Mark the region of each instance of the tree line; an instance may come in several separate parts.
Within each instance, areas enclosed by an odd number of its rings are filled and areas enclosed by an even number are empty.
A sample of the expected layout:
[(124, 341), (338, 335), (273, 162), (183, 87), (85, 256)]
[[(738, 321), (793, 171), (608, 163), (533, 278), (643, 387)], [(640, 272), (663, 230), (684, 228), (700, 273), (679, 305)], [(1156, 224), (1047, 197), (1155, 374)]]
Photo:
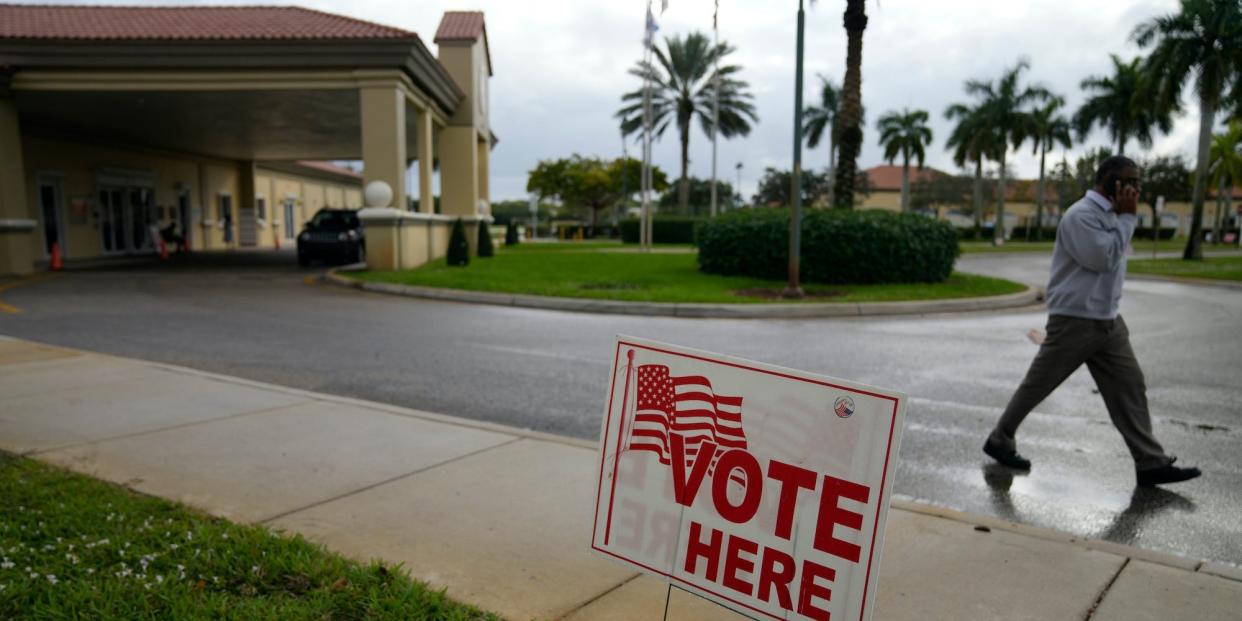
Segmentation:
[[(1242, 0), (1180, 0), (1178, 10), (1141, 23), (1130, 36), (1145, 53), (1128, 61), (1113, 54), (1110, 74), (1088, 77), (1079, 84), (1089, 97), (1072, 116), (1066, 116), (1064, 97), (1025, 79), (1031, 63), (1023, 58), (993, 79), (967, 79), (963, 89), (970, 100), (948, 106), (942, 114), (954, 124), (945, 144), (957, 166), (974, 169), (970, 195), (977, 229), (984, 213), (984, 164), (996, 164), (995, 187), (991, 194), (997, 223), (1003, 223), (1009, 181), (1008, 154), (1027, 145), (1039, 156), (1040, 172), (1034, 194), (1037, 222), (1043, 223), (1048, 189), (1047, 154), (1058, 147), (1069, 148), (1096, 128), (1102, 128), (1121, 155), (1132, 141), (1149, 148), (1157, 134), (1170, 132), (1173, 117), (1182, 112), (1182, 92), (1189, 83), (1199, 106), (1200, 128), (1190, 199), (1193, 204), (1191, 232), (1184, 257), (1200, 259), (1205, 190), (1211, 183), (1222, 197), (1214, 224), (1219, 230), (1233, 185), (1242, 179)], [(653, 46), (652, 62), (640, 61), (629, 72), (650, 85), (653, 138), (660, 138), (669, 127), (676, 127), (680, 150), (680, 174), (675, 186), (677, 211), (690, 214), (694, 180), (688, 176), (689, 142), (695, 121), (710, 136), (714, 81), (719, 79), (719, 134), (726, 138), (748, 135), (758, 117), (740, 67), (723, 61), (736, 50), (727, 43), (712, 44), (707, 36), (698, 32), (665, 38), (663, 47)], [(847, 0), (843, 20), (847, 35), (845, 78), (840, 86), (821, 76), (820, 101), (804, 110), (804, 135), (811, 149), (826, 141), (830, 154), (825, 173), (805, 172), (801, 186), (809, 202), (851, 208), (868, 188), (856, 162), (863, 138), (864, 112), (860, 95), (862, 36), (868, 23), (865, 0)], [(933, 139), (928, 110), (888, 110), (875, 122), (886, 161), (902, 164), (901, 208), (911, 209), (928, 196), (953, 189), (947, 180), (942, 188), (920, 187), (917, 199), (909, 180), (910, 164), (922, 168)], [(614, 175), (609, 192), (586, 193), (581, 187), (602, 187), (604, 182), (548, 184), (549, 174), (574, 168), (573, 159), (542, 162), (532, 173), (528, 190), (588, 208), (592, 222), (610, 191), (613, 205), (626, 180), (631, 192), (637, 192), (638, 176)], [(642, 130), (644, 87), (624, 94), (617, 116), (624, 137)], [(784, 190), (779, 190), (781, 171), (767, 170), (755, 203), (787, 200), (791, 185), (786, 171)], [(1082, 176), (1063, 160), (1051, 173), (1058, 193)], [(1178, 157), (1145, 161), (1149, 187), (1157, 170), (1164, 175), (1184, 164)], [(1230, 121), (1226, 132), (1214, 136), (1215, 120), (1222, 111)], [(1004, 226), (996, 226), (994, 235), (1003, 236)], [(1170, 200), (1181, 194), (1175, 190), (1165, 197)], [(612, 164), (598, 160), (603, 170)], [(667, 194), (661, 204), (672, 204)], [(731, 188), (724, 195), (735, 199)]]
[[(943, 114), (956, 123), (946, 143), (959, 167), (974, 164), (973, 204), (977, 226), (982, 213), (983, 163), (996, 162), (996, 222), (1004, 223), (1008, 153), (1028, 142), (1040, 157), (1040, 175), (1036, 192), (1037, 222), (1042, 222), (1045, 194), (1047, 152), (1059, 145), (1070, 148), (1074, 133), (1081, 142), (1095, 126), (1105, 130), (1121, 155), (1131, 139), (1149, 148), (1156, 132), (1167, 133), (1172, 128), (1172, 117), (1182, 111), (1181, 93), (1189, 83), (1199, 106), (1200, 124), (1191, 197), (1193, 208), (1191, 231), (1183, 258), (1201, 259), (1201, 233), (1206, 185), (1216, 183), (1220, 202), (1214, 222), (1218, 233), (1235, 184), (1242, 179), (1238, 121), (1242, 120), (1242, 3), (1237, 0), (1180, 0), (1178, 10), (1143, 21), (1130, 36), (1146, 53), (1128, 61), (1112, 54), (1112, 74), (1088, 77), (1079, 84), (1090, 96), (1070, 119), (1063, 115), (1064, 98), (1022, 78), (1030, 63), (1022, 59), (994, 80), (967, 80), (964, 90), (973, 100), (949, 106)], [(861, 141), (861, 105), (857, 107), (862, 38), (867, 22), (864, 0), (847, 0), (844, 22), (848, 37), (845, 82), (839, 91), (825, 80), (821, 108), (843, 104), (831, 122), (839, 180), (853, 172), (844, 168), (856, 157)], [(932, 137), (925, 109), (886, 112), (877, 122), (888, 162), (902, 158), (902, 207), (910, 208), (909, 165), (912, 158), (920, 169)], [(1147, 163), (1150, 187), (1154, 171), (1164, 175), (1177, 168), (1177, 159), (1166, 158)], [(853, 204), (853, 188), (838, 183), (833, 204), (847, 207)], [(1226, 132), (1214, 136), (1215, 119), (1222, 110), (1230, 120)], [(1003, 226), (996, 226), (995, 236), (1003, 236)]]

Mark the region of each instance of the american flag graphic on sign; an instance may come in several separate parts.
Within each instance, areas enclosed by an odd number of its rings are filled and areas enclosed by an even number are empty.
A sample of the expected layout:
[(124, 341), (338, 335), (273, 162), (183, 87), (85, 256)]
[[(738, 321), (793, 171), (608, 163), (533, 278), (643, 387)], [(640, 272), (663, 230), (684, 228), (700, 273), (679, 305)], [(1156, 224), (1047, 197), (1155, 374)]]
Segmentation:
[[(631, 427), (629, 449), (654, 451), (663, 465), (671, 465), (670, 432), (684, 437), (687, 468), (691, 468), (702, 441), (711, 441), (722, 449), (716, 453), (716, 459), (726, 449), (747, 449), (747, 443), (741, 420), (742, 397), (715, 394), (710, 381), (706, 377), (694, 375), (672, 377), (666, 365), (648, 364), (637, 367), (637, 385), (636, 408)], [(708, 470), (714, 470), (714, 459)]]

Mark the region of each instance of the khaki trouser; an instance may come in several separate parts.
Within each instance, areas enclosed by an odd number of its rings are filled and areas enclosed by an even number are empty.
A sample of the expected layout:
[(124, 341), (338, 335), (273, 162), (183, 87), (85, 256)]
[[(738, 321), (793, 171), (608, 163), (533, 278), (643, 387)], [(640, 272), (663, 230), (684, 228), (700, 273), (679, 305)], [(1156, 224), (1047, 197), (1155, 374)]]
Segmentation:
[(1009, 450), (1016, 449), (1014, 435), (1025, 417), (1057, 387), (1085, 362), (1103, 398), (1113, 424), (1121, 434), (1139, 470), (1163, 467), (1171, 461), (1152, 433), (1144, 378), (1129, 341), (1129, 333), (1124, 320), (1119, 316), (1112, 320), (1094, 320), (1053, 314), (1048, 318), (1046, 338), (1021, 384), (1013, 396), (989, 438), (991, 442)]

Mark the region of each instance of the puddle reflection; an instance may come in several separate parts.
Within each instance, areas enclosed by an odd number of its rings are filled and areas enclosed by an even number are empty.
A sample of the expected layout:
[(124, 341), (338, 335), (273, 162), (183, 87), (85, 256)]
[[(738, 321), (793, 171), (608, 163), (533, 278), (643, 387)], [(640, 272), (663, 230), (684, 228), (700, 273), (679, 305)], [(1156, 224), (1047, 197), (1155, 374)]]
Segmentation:
[[(1131, 493), (1127, 506), (1110, 517), (1104, 527), (1093, 538), (1124, 544), (1132, 544), (1136, 542), (1144, 526), (1151, 518), (1170, 510), (1193, 514), (1197, 507), (1192, 500), (1180, 494), (1158, 487), (1140, 487), (1136, 486)], [(1013, 498), (1015, 479), (1025, 477), (1028, 473), (1014, 470), (996, 463), (989, 463), (982, 466), (982, 475), (990, 495), (989, 499), (996, 515), (1010, 521), (1024, 523), (1033, 523), (1030, 516), (1023, 517), (1015, 506)]]

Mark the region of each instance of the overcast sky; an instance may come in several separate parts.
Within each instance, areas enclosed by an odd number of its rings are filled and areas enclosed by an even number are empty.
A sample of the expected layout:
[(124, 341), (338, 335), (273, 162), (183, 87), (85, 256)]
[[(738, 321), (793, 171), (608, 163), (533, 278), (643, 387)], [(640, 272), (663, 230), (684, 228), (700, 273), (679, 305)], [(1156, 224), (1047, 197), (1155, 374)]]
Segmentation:
[[(417, 31), (429, 47), (442, 13), (447, 10), (484, 10), (494, 69), (491, 91), (492, 125), (501, 141), (492, 154), (492, 200), (525, 197), (526, 174), (539, 160), (579, 154), (617, 157), (622, 148), (615, 114), (622, 94), (640, 85), (627, 71), (640, 56), (645, 0), (474, 0), (470, 2), (419, 0), (296, 1), (273, 4), (295, 4)], [(906, 107), (930, 111), (934, 137), (927, 164), (948, 171), (956, 170), (943, 145), (951, 129), (942, 112), (950, 103), (968, 101), (961, 85), (969, 78), (994, 79), (1023, 56), (1032, 62), (1027, 78), (1066, 96), (1068, 116), (1082, 104), (1081, 79), (1110, 71), (1110, 52), (1129, 59), (1140, 51), (1129, 39), (1136, 24), (1176, 9), (1177, 0), (1043, 0), (1039, 2), (998, 2), (994, 0), (869, 0), (869, 25), (864, 35), (862, 95), (870, 123), (858, 165), (866, 168), (883, 162), (873, 121), (885, 112)], [(742, 67), (741, 78), (749, 83), (759, 119), (749, 136), (719, 143), (719, 168), (722, 179), (734, 181), (737, 163), (742, 163), (742, 189), (749, 197), (764, 167), (790, 168), (792, 160), (793, 101), (796, 1), (720, 0), (720, 36), (738, 49), (729, 59)], [(845, 39), (842, 0), (822, 0), (806, 9), (805, 102), (812, 105), (818, 96), (818, 73), (839, 82), (844, 72)], [(669, 0), (669, 9), (658, 19), (661, 37), (699, 30), (711, 34), (712, 0)], [(1187, 100), (1188, 113), (1178, 119), (1172, 133), (1157, 139), (1150, 152), (1193, 156), (1197, 129), (1197, 106)], [(690, 175), (708, 178), (711, 164), (710, 142), (695, 123), (690, 144)], [(679, 172), (677, 135), (672, 128), (654, 148), (654, 161), (673, 177)], [(1038, 159), (1027, 145), (1009, 157), (1021, 177), (1038, 175)], [(1071, 161), (1081, 151), (1108, 143), (1108, 138), (1099, 130), (1067, 153)], [(827, 163), (826, 146), (803, 153), (804, 168), (823, 168)], [(1132, 141), (1127, 154), (1147, 155)]]

